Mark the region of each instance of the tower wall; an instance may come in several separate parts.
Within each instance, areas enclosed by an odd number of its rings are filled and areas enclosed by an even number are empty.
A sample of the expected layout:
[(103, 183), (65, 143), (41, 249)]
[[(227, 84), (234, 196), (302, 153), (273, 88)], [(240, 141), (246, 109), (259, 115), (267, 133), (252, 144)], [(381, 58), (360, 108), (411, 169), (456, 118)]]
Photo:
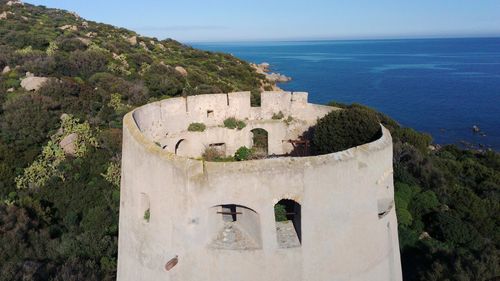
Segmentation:
[[(290, 157), (225, 163), (205, 162), (174, 155), (154, 143), (148, 130), (163, 123), (157, 120), (182, 120), (187, 111), (171, 112), (165, 108), (184, 108), (180, 100), (166, 101), (144, 106), (124, 117), (118, 272), (118, 281), (155, 280), (209, 281), (234, 280), (292, 280), (312, 281), (337, 280), (402, 280), (399, 253), (396, 216), (393, 202), (392, 155), (392, 140), (389, 131), (382, 127), (382, 137), (376, 141), (340, 152), (320, 156), (296, 158)], [(248, 236), (258, 237), (250, 249), (214, 249), (212, 242), (220, 223), (216, 206), (232, 204), (249, 208), (255, 215), (244, 216)], [(279, 248), (273, 206), (282, 199), (292, 199), (301, 205), (301, 246), (292, 248)], [(262, 95), (262, 109), (256, 116), (272, 116), (272, 105), (290, 102), (278, 110), (303, 116), (312, 116), (304, 94), (296, 95), (298, 103), (293, 102), (294, 95), (283, 94), (279, 97)], [(191, 117), (202, 116), (209, 105), (215, 111), (225, 95), (216, 95), (214, 103), (207, 102), (207, 97), (194, 97), (191, 101), (202, 100), (206, 107), (196, 106), (187, 99), (188, 111)], [(239, 104), (245, 106), (246, 94), (228, 94)], [(175, 256), (179, 262), (168, 272), (164, 266)], [(256, 108), (241, 109), (242, 118), (247, 114), (256, 114)], [(149, 208), (149, 222), (145, 218), (145, 210)], [(175, 129), (175, 124), (162, 125)], [(305, 111), (298, 113), (298, 107)], [(327, 108), (319, 106), (321, 111)]]

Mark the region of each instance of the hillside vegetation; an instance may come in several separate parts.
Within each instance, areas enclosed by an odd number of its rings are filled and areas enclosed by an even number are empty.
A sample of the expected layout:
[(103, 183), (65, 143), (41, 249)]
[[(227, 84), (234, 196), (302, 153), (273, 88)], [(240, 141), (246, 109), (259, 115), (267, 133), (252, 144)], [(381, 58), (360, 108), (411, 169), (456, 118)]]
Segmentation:
[[(131, 31), (89, 21), (64, 11), (0, 0), (0, 72), (0, 137), (0, 281), (25, 280), (116, 280), (116, 271), (121, 145), (121, 120), (125, 113), (142, 104), (169, 97), (246, 90), (253, 91), (253, 103), (258, 105), (258, 91), (272, 86), (247, 63), (229, 55), (196, 50), (172, 40), (160, 40), (140, 36)], [(388, 118), (365, 107), (354, 105), (360, 116), (369, 116), (385, 124), (392, 132), (395, 143), (394, 157), (396, 184), (396, 197), (405, 280), (492, 280), (499, 275), (498, 259), (500, 156), (493, 152), (463, 151), (451, 146), (434, 151), (429, 150), (430, 137), (400, 126)], [(44, 81), (30, 91), (24, 89), (20, 82), (28, 76), (32, 82)], [(341, 141), (339, 145), (354, 145)], [(341, 116), (334, 120), (342, 122)]]

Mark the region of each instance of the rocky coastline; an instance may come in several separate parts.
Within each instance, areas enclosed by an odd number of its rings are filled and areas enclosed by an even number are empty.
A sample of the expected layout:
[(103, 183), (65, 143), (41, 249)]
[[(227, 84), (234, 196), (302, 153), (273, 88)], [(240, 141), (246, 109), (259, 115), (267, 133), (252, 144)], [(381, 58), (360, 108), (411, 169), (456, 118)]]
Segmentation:
[(292, 80), (292, 78), (279, 73), (271, 72), (270, 68), (270, 64), (266, 62), (262, 62), (264, 63), (257, 64), (251, 63), (251, 65), (255, 70), (258, 73), (264, 75), (267, 82), (272, 86), (272, 90), (281, 91), (283, 90), (276, 85), (279, 83), (284, 83), (288, 82)]

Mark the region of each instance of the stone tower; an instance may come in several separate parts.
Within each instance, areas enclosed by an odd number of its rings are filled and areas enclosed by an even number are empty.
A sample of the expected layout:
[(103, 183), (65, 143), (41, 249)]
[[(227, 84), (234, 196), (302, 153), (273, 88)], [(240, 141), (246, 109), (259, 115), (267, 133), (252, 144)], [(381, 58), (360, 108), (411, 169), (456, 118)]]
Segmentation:
[[(261, 107), (250, 107), (250, 92), (240, 92), (167, 99), (141, 107), (124, 116), (119, 242), (118, 281), (153, 281), (166, 280), (189, 281), (314, 281), (369, 280), (392, 281), (402, 280), (393, 187), (392, 140), (389, 131), (382, 127), (382, 134), (378, 140), (340, 152), (317, 156), (291, 157), (306, 148), (300, 138), (317, 120), (337, 108), (307, 103), (307, 93), (269, 92), (261, 93)], [(208, 149), (216, 150), (223, 155), (233, 155), (240, 146), (252, 147), (261, 142), (266, 144), (264, 153), (270, 156), (263, 159), (237, 162), (210, 162), (201, 160), (202, 154)], [(240, 130), (227, 128), (222, 124), (229, 116), (245, 122), (246, 126)], [(203, 123), (207, 128), (201, 132), (187, 130), (191, 123)], [(277, 210), (281, 210), (282, 220), (276, 221)]]

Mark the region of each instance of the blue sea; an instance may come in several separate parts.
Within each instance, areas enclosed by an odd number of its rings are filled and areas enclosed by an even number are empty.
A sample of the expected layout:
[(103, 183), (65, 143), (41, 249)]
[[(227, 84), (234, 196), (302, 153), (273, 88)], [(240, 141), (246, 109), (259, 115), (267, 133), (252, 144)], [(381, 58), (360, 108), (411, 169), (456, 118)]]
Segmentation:
[[(256, 63), (267, 62), (271, 64), (272, 71), (284, 74), (293, 78), (291, 82), (279, 85), (284, 90), (309, 92), (309, 101), (316, 103), (326, 103), (330, 101), (365, 104), (387, 114), (403, 125), (431, 134), (436, 144), (454, 144), (488, 148), (500, 151), (500, 38), (470, 38), (466, 39), (416, 39), (392, 40), (326, 41), (260, 42), (244, 43), (196, 43), (191, 46), (201, 49), (229, 53), (247, 61)], [(481, 130), (481, 134), (473, 133), (472, 128), (476, 124)]]

